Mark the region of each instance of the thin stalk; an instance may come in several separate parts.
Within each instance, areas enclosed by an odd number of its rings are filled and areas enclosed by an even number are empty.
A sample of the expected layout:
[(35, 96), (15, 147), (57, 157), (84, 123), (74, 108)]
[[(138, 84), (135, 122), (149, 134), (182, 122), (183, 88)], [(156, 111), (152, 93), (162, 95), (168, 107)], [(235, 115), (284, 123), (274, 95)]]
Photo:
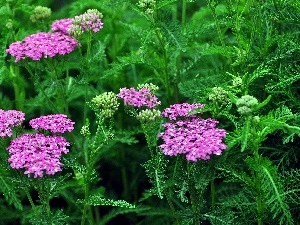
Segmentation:
[(63, 110), (65, 114), (69, 116), (69, 111), (68, 107), (67, 98), (66, 89), (64, 89), (62, 81), (59, 79), (59, 75), (57, 69), (57, 65), (56, 67), (55, 62), (46, 60), (47, 65), (49, 65), (53, 69), (56, 79), (59, 84), (58, 87), (59, 85), (60, 95), (58, 92), (57, 96), (58, 95), (57, 97), (59, 98), (63, 98), (62, 99), (64, 106), (61, 108), (65, 108)]
[(38, 185), (38, 192), (40, 200), (43, 206), (43, 208), (47, 216), (47, 221), (49, 225), (52, 225), (52, 219), (51, 214), (50, 201), (49, 194), (50, 196), (49, 190), (49, 186), (47, 185), (48, 183), (46, 178), (45, 182), (44, 180), (38, 180), (40, 181)]
[(187, 4), (186, 0), (182, 0), (182, 15), (181, 22), (183, 26), (185, 26), (186, 18), (186, 14)]
[(28, 190), (25, 188), (24, 190), (27, 197), (29, 201), (34, 213), (37, 218), (38, 216), (38, 214), (36, 210), (36, 207), (30, 194)]
[(98, 147), (90, 152), (90, 155), (87, 166), (87, 171), (85, 175), (84, 182), (84, 204), (82, 216), (81, 223), (81, 225), (84, 225), (88, 214), (89, 216), (90, 214), (90, 219), (88, 220), (92, 221), (93, 219), (91, 210), (91, 206), (87, 204), (88, 197), (89, 197), (90, 182), (93, 166), (94, 168), (95, 158), (96, 160), (95, 153), (97, 153), (99, 151), (102, 146), (102, 144), (101, 143)]
[[(222, 33), (220, 23), (218, 19), (215, 11), (215, 7), (212, 5), (210, 0), (207, 0), (207, 3), (211, 11), (215, 22), (218, 35), (220, 41), (223, 49), (224, 49), (224, 53), (225, 51), (225, 47), (226, 47)], [(230, 55), (228, 54), (227, 53), (227, 57), (228, 59), (230, 64), (232, 64), (232, 60)]]
[(155, 33), (157, 37), (162, 51), (163, 65), (164, 83), (167, 93), (167, 98), (170, 105), (171, 102), (171, 92), (170, 83), (170, 79), (168, 71), (168, 63), (166, 50), (162, 39), (162, 36), (158, 29), (155, 29)]
[(193, 181), (192, 183), (191, 171), (190, 164), (187, 160), (188, 181), (188, 186), (190, 195), (191, 203), (193, 214), (193, 224), (195, 225), (199, 225), (199, 218), (198, 205), (196, 189), (195, 189)]
[[(53, 103), (45, 92), (43, 88), (41, 86), (39, 81), (38, 80), (37, 78), (36, 81), (38, 87), (46, 99), (57, 113), (59, 113), (59, 111), (55, 104)], [(25, 67), (31, 76), (33, 80), (35, 79), (35, 75), (32, 71), (28, 65), (25, 65)]]
[(23, 82), (20, 81), (21, 78), (20, 77), (19, 67), (11, 65), (10, 64), (9, 71), (10, 77), (11, 77), (14, 90), (15, 101), (15, 105), (17, 110), (23, 110), (23, 105), (25, 97), (25, 92), (26, 94), (24, 87)]
[(171, 197), (170, 198), (171, 193), (170, 195), (171, 192), (170, 191), (167, 193), (165, 193), (166, 198), (168, 203), (173, 215), (175, 215), (176, 223), (174, 224), (178, 225), (180, 224), (179, 221), (178, 216), (176, 212), (176, 210), (173, 203)]

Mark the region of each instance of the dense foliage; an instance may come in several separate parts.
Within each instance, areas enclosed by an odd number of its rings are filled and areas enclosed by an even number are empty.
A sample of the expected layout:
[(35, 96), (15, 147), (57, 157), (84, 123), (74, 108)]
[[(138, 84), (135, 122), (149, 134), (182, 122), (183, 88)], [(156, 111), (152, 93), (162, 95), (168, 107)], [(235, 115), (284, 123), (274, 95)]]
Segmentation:
[(300, 133), (300, 38), (300, 2), (287, 0), (104, 0), (67, 1), (38, 0), (0, 0), (0, 44), (1, 51), (0, 60), (0, 216), (1, 224), (98, 224), (136, 224), (229, 225), (274, 224), (287, 225), (300, 224), (300, 166), (298, 160)]

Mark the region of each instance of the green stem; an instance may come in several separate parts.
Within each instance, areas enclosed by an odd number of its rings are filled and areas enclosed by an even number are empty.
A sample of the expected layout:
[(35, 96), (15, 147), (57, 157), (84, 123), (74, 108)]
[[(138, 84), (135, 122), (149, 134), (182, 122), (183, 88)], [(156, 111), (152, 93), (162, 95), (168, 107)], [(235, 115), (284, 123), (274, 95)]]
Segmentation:
[[(223, 49), (224, 49), (224, 53), (226, 53), (225, 48), (226, 47), (225, 44), (221, 29), (220, 23), (217, 17), (215, 10), (215, 6), (212, 5), (211, 0), (207, 0), (207, 3), (211, 11), (215, 22), (218, 35), (220, 41)], [(232, 60), (230, 55), (228, 54), (226, 54), (226, 55), (228, 59), (230, 64), (232, 64)]]
[(38, 86), (38, 88), (42, 93), (46, 99), (57, 113), (59, 113), (59, 111), (55, 104), (53, 103), (45, 92), (43, 88), (41, 87), (40, 83), (33, 72), (32, 71), (28, 65), (25, 65), (25, 67), (31, 76), (32, 80), (37, 82), (34, 82), (34, 84)]
[(182, 0), (182, 19), (181, 17), (182, 20), (181, 21), (183, 26), (185, 26), (186, 18), (186, 12), (187, 4), (186, 0)]
[(211, 180), (211, 187), (210, 185), (211, 189), (211, 200), (212, 210), (216, 209), (215, 208), (215, 204), (216, 200), (215, 195), (215, 180), (213, 180), (215, 179)]
[[(81, 222), (81, 225), (84, 225), (88, 214), (90, 217), (89, 221), (91, 222), (93, 219), (92, 214), (92, 210), (91, 206), (87, 204), (87, 201), (89, 196), (90, 182), (92, 171), (93, 168), (96, 160), (95, 154), (99, 151), (102, 146), (102, 144), (100, 144), (97, 148), (92, 150), (90, 153), (89, 158), (87, 162), (87, 170), (84, 179), (84, 204)], [(91, 145), (94, 146), (94, 145), (95, 144)]]
[(25, 98), (25, 89), (22, 81), (20, 75), (19, 67), (11, 65), (10, 64), (9, 70), (10, 78), (11, 78), (14, 90), (15, 102), (15, 108), (22, 111), (23, 109), (23, 105)]
[(192, 209), (193, 211), (193, 224), (195, 225), (199, 225), (199, 214), (197, 196), (197, 192), (195, 188), (194, 184), (192, 180), (191, 173), (191, 169), (190, 162), (187, 161), (188, 180), (188, 185), (190, 196)]
[(161, 33), (160, 33), (158, 28), (156, 28), (155, 31), (157, 37), (162, 51), (163, 65), (164, 83), (165, 89), (166, 87), (167, 97), (169, 104), (171, 104), (171, 98), (172, 100), (170, 84), (170, 79), (168, 71), (168, 62), (166, 50), (163, 42)]
[(38, 214), (36, 210), (36, 207), (30, 194), (28, 190), (25, 188), (24, 190), (26, 194), (31, 206), (36, 217), (38, 217)]
[(173, 203), (170, 196), (171, 195), (170, 192), (171, 194), (170, 190), (169, 193), (165, 193), (166, 198), (168, 203), (173, 215), (175, 216), (176, 222), (175, 224), (178, 225), (180, 224), (179, 221), (178, 215), (177, 214)]
[(47, 178), (42, 178), (45, 180), (40, 179), (39, 181), (40, 181), (38, 185), (38, 192), (40, 200), (43, 206), (43, 209), (47, 216), (47, 221), (49, 225), (52, 225), (51, 209), (50, 206), (50, 193), (49, 189), (48, 182)]

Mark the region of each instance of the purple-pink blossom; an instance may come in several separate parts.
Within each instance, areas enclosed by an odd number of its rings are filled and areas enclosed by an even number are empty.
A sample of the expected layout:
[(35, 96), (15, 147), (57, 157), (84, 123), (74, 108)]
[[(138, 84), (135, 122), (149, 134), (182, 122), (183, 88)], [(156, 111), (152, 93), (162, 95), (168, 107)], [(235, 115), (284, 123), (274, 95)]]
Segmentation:
[(149, 108), (153, 108), (160, 104), (161, 103), (155, 95), (151, 94), (151, 90), (148, 88), (142, 88), (138, 90), (136, 90), (133, 88), (121, 88), (119, 94), (116, 96), (122, 99), (123, 99), (125, 105), (129, 105), (140, 108), (144, 106)]
[(54, 175), (56, 172), (61, 171), (62, 163), (60, 162), (60, 158), (63, 152), (65, 154), (69, 152), (67, 147), (71, 145), (67, 142), (65, 138), (61, 136), (46, 136), (40, 133), (30, 134), (26, 133), (12, 140), (7, 148), (10, 156), (8, 160), (12, 168), (17, 169), (25, 169), (24, 174), (27, 174), (29, 178), (31, 173), (35, 177), (33, 178), (42, 177), (46, 174), (50, 175)]
[(71, 132), (74, 128), (74, 126), (75, 122), (74, 122), (65, 115), (63, 114), (53, 114), (51, 115), (41, 116), (37, 118), (31, 119), (29, 122), (30, 126), (36, 130), (41, 129), (56, 133), (58, 133)]
[(97, 11), (99, 10), (89, 10), (83, 14), (74, 17), (74, 24), (80, 25), (82, 31), (91, 31), (95, 33), (99, 31), (99, 30), (103, 28), (103, 24), (101, 19), (102, 15), (102, 14)]
[(226, 132), (224, 129), (220, 129), (216, 128), (217, 121), (210, 118), (209, 119), (195, 118), (188, 118), (184, 120), (178, 120), (171, 123), (166, 123), (162, 125), (165, 129), (164, 132), (160, 133), (159, 136), (165, 142), (159, 147), (165, 155), (174, 156), (181, 154), (185, 154), (187, 160), (196, 162), (198, 159), (209, 160), (211, 155), (221, 155), (222, 151), (226, 149), (226, 145), (222, 143), (222, 139), (226, 137)]
[(53, 57), (57, 55), (65, 55), (70, 53), (75, 50), (78, 45), (76, 39), (68, 35), (61, 32), (48, 33), (46, 32), (38, 32), (40, 33), (33, 34), (29, 36), (25, 37), (23, 41), (19, 41), (12, 43), (6, 51), (8, 53), (15, 58), (15, 63), (23, 59), (28, 58), (36, 61), (44, 58)]
[(20, 126), (25, 119), (25, 115), (24, 113), (20, 111), (12, 110), (5, 111), (1, 109), (0, 110), (0, 137), (8, 136), (8, 137), (12, 136), (12, 128), (16, 126)]
[(66, 19), (55, 20), (51, 25), (52, 32), (53, 31), (59, 31), (65, 34), (69, 34), (68, 31), (69, 27), (74, 24), (74, 19), (72, 18), (64, 18)]
[(171, 120), (176, 120), (178, 116), (179, 117), (188, 117), (191, 110), (199, 108), (203, 108), (204, 106), (203, 104), (197, 103), (191, 104), (187, 103), (184, 103), (180, 104), (174, 104), (167, 108), (161, 113), (162, 115), (163, 116), (170, 119)]

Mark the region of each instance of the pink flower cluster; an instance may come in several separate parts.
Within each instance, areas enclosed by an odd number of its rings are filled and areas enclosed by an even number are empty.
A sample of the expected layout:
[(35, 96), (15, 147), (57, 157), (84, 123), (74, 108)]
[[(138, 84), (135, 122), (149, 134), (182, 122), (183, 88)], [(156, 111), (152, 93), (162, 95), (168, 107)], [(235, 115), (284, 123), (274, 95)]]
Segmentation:
[(92, 31), (95, 33), (99, 31), (99, 30), (103, 28), (103, 24), (100, 17), (99, 13), (96, 13), (98, 12), (93, 10), (89, 10), (83, 14), (74, 17), (74, 23), (81, 26), (82, 31)]
[(25, 119), (25, 115), (24, 113), (20, 111), (12, 110), (5, 111), (1, 109), (0, 110), (0, 137), (3, 137), (8, 136), (8, 137), (12, 136), (12, 127), (19, 126), (20, 126)]
[(24, 174), (28, 174), (28, 178), (32, 173), (34, 176), (34, 178), (43, 177), (45, 173), (49, 175), (53, 175), (57, 172), (61, 170), (62, 163), (60, 162), (60, 158), (63, 152), (65, 155), (69, 151), (66, 147), (71, 145), (67, 142), (65, 138), (61, 136), (46, 136), (37, 132), (36, 134), (24, 134), (13, 140), (11, 142), (8, 149), (10, 156), (8, 160), (12, 168), (17, 169), (25, 169)]
[[(64, 137), (56, 135), (46, 135), (39, 133), (30, 134), (26, 133), (11, 141), (7, 149), (9, 152), (10, 156), (8, 160), (12, 168), (17, 169), (25, 169), (24, 174), (33, 174), (35, 178), (44, 176), (44, 174), (53, 175), (57, 172), (60, 171), (63, 164), (59, 161), (62, 153), (66, 154), (70, 151), (66, 148), (71, 145)], [(41, 117), (30, 120), (29, 123), (34, 129), (42, 129), (57, 133), (71, 132), (74, 128), (74, 123), (66, 115), (60, 114), (52, 114), (54, 115), (41, 116)], [(6, 111), (0, 110), (0, 127), (5, 126), (8, 128), (11, 126), (21, 125), (22, 121), (24, 121), (24, 113), (12, 110)]]
[(116, 96), (122, 99), (123, 99), (125, 105), (129, 105), (140, 108), (140, 107), (144, 106), (149, 108), (153, 108), (161, 103), (155, 95), (151, 94), (151, 90), (148, 88), (141, 88), (140, 90), (136, 90), (133, 88), (121, 88), (119, 94)]
[(26, 58), (30, 58), (33, 60), (39, 60), (43, 58), (53, 57), (57, 55), (63, 55), (71, 53), (78, 45), (77, 41), (72, 37), (61, 32), (48, 33), (46, 32), (39, 32), (41, 33), (34, 34), (26, 37), (23, 41), (19, 41), (12, 43), (6, 51), (8, 53), (12, 56), (16, 57), (15, 62), (19, 61)]
[[(161, 125), (166, 129), (161, 133), (157, 136), (161, 137), (164, 142), (163, 144), (159, 146), (159, 147), (165, 155), (174, 156), (181, 154), (185, 154), (187, 160), (196, 162), (198, 159), (209, 160), (211, 155), (221, 155), (222, 151), (226, 149), (226, 145), (222, 143), (222, 139), (226, 137), (226, 132), (224, 129), (220, 129), (216, 128), (218, 121), (210, 118), (208, 119), (197, 118), (196, 116), (188, 116), (189, 111), (188, 108), (192, 109), (200, 107), (203, 107), (203, 105), (199, 104), (190, 105), (186, 103), (181, 105), (179, 104), (173, 105), (162, 113), (165, 117), (169, 118), (174, 121)], [(178, 120), (175, 118), (178, 116), (185, 116), (185, 118)]]
[(59, 133), (70, 132), (74, 129), (74, 125), (75, 123), (70, 120), (66, 115), (62, 114), (54, 114), (52, 115), (42, 116), (38, 118), (31, 119), (29, 122), (30, 126), (33, 128), (37, 130), (40, 129), (47, 130), (54, 133)]
[(170, 119), (171, 120), (176, 120), (176, 117), (185, 117), (190, 115), (188, 115), (191, 111), (191, 110), (199, 108), (203, 108), (204, 106), (203, 104), (197, 103), (191, 104), (187, 103), (184, 103), (180, 104), (174, 104), (167, 108), (162, 112), (162, 116), (163, 116)]
[(61, 32), (65, 34), (69, 34), (68, 31), (69, 27), (74, 24), (74, 19), (72, 18), (64, 18), (66, 19), (55, 20), (51, 25), (52, 32), (53, 31), (57, 31)]

